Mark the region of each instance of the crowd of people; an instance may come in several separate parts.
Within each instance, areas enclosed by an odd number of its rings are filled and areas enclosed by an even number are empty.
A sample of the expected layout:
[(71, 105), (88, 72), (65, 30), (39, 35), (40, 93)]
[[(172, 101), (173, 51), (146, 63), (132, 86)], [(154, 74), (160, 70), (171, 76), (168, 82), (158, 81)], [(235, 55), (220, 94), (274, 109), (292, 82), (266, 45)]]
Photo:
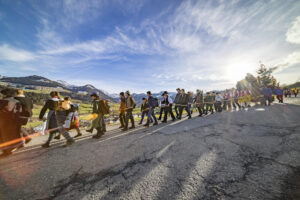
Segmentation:
[[(212, 114), (226, 110), (242, 110), (250, 107), (253, 97), (250, 90), (241, 90), (233, 89), (220, 92), (204, 92), (198, 89), (195, 94), (192, 92), (187, 92), (183, 89), (178, 88), (176, 96), (172, 98), (167, 91), (163, 92), (161, 98), (153, 97), (151, 91), (147, 91), (147, 95), (143, 99), (140, 107), (141, 115), (141, 119), (138, 125), (142, 125), (145, 118), (147, 116), (145, 127), (158, 125), (158, 120), (165, 124), (170, 116), (172, 121), (181, 120), (185, 110), (188, 120), (192, 118), (193, 111), (196, 110), (200, 118), (204, 115)], [(4, 155), (10, 155), (13, 149), (21, 147), (26, 143), (30, 142), (31, 139), (23, 127), (28, 123), (28, 120), (32, 115), (33, 104), (30, 98), (25, 96), (23, 90), (17, 90), (8, 88), (1, 91), (2, 98), (0, 100), (0, 143), (0, 147)], [(66, 139), (66, 146), (74, 144), (74, 139), (70, 135), (69, 130), (74, 129), (78, 132), (75, 138), (82, 135), (79, 125), (79, 121), (78, 112), (79, 108), (78, 104), (73, 104), (70, 97), (61, 98), (57, 91), (52, 91), (49, 98), (45, 103), (39, 114), (39, 119), (46, 122), (46, 132), (49, 133), (48, 140), (41, 146), (48, 149), (53, 138), (58, 139), (62, 136)], [(104, 116), (110, 113), (110, 109), (108, 101), (100, 97), (97, 93), (91, 94), (92, 108), (92, 119), (91, 127), (86, 131), (91, 133), (96, 129), (96, 134), (91, 137), (98, 139), (102, 137), (106, 131), (106, 126)], [(133, 114), (134, 109), (137, 107), (137, 103), (129, 91), (120, 93), (119, 120), (121, 125), (118, 127), (124, 131), (135, 128), (135, 120)], [(263, 87), (261, 91), (262, 104), (269, 105), (274, 101), (274, 95), (278, 99), (279, 103), (283, 103), (283, 96), (286, 96), (287, 90), (277, 87), (272, 89), (269, 87)], [(3, 145), (6, 142), (10, 142), (17, 138), (22, 138), (11, 144)], [(157, 118), (155, 112), (159, 108), (159, 117)], [(296, 98), (298, 91), (292, 91)]]
[(300, 91), (298, 90), (300, 89), (295, 88), (293, 89), (285, 89), (284, 91), (284, 95), (286, 98), (289, 97), (294, 96), (296, 98)]

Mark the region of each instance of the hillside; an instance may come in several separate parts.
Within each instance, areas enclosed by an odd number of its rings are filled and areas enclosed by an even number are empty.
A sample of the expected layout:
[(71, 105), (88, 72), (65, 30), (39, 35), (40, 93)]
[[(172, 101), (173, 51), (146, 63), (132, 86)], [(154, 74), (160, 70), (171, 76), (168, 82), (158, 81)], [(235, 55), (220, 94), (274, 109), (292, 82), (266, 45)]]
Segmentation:
[(286, 86), (286, 88), (292, 89), (293, 88), (299, 88), (300, 86), (300, 82), (296, 82), (296, 83)]
[(101, 98), (107, 99), (111, 101), (115, 101), (115, 100), (103, 92), (102, 90), (98, 89), (92, 85), (88, 84), (83, 86), (77, 86), (71, 85), (67, 83), (64, 81), (54, 81), (44, 77), (35, 75), (31, 75), (33, 76), (19, 77), (4, 77), (0, 78), (0, 82), (6, 83), (10, 86), (18, 88), (24, 88), (26, 89), (42, 91), (57, 90), (64, 96), (69, 96), (73, 98), (73, 99), (77, 99), (83, 101), (89, 101), (91, 96), (87, 95), (96, 92), (100, 95)]

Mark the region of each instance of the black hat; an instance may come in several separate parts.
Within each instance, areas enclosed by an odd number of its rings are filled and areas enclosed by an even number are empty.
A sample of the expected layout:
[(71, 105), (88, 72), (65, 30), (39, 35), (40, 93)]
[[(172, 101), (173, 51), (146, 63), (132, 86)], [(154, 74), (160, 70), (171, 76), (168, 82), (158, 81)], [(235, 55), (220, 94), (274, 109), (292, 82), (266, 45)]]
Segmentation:
[(151, 91), (147, 91), (147, 94), (151, 95)]
[(177, 91), (182, 89), (179, 88), (176, 89)]
[(166, 92), (165, 90), (162, 95), (163, 96), (166, 94), (168, 94), (167, 90)]
[(98, 93), (95, 92), (90, 95), (92, 98), (92, 96), (97, 97), (99, 97)]
[(145, 96), (144, 98), (143, 96), (142, 100), (146, 100)]

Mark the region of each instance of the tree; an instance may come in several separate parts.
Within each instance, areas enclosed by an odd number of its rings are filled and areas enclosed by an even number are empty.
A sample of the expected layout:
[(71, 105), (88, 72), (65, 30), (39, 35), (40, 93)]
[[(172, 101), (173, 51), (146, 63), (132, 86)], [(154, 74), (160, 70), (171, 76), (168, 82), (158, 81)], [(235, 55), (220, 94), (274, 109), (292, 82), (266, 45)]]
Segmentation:
[(273, 71), (277, 68), (275, 67), (271, 68), (267, 68), (264, 64), (260, 62), (260, 66), (257, 71), (257, 73), (258, 77), (257, 77), (259, 85), (262, 87), (267, 86), (275, 86), (277, 85), (277, 81), (276, 80), (272, 75)]

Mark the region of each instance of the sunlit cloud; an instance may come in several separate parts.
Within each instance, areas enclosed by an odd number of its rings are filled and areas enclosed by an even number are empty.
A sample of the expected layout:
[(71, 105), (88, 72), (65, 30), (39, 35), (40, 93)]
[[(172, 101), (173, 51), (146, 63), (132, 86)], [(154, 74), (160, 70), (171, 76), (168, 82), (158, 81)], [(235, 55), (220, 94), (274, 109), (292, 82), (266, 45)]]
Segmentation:
[(292, 24), (291, 28), (289, 28), (286, 34), (286, 40), (291, 43), (293, 43), (300, 44), (300, 16), (298, 16)]

